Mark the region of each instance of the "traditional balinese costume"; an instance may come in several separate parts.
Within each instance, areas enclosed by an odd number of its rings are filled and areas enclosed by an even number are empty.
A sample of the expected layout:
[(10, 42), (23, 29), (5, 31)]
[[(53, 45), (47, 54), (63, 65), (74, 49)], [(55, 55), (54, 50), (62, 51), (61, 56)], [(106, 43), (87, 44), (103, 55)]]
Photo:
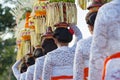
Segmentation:
[(90, 49), (92, 40), (92, 36), (89, 37), (89, 38), (78, 41), (75, 53), (74, 66), (74, 73), (73, 71), (74, 74), (73, 79), (76, 80), (86, 80), (88, 79), (84, 79), (88, 77), (88, 71), (89, 61)]
[[(89, 62), (90, 51), (92, 40), (92, 36), (89, 37), (85, 39), (79, 40), (77, 44), (77, 47), (75, 53), (74, 66), (73, 70), (74, 69), (73, 79), (76, 80), (88, 80), (88, 76)], [(97, 13), (98, 9), (102, 6), (102, 3), (97, 1), (93, 1), (92, 3), (88, 8), (89, 11), (86, 17), (86, 21), (88, 22), (85, 22), (89, 25), (93, 26), (94, 29), (94, 25), (95, 19), (90, 19), (91, 17), (91, 16), (95, 15), (95, 17), (93, 18), (96, 18)]]
[[(120, 23), (120, 0), (112, 0), (111, 2), (104, 5), (99, 9), (96, 20), (94, 30), (93, 39), (91, 48), (90, 59), (90, 65), (89, 76), (89, 80), (102, 80), (102, 75), (103, 63), (106, 58), (107, 57), (115, 53), (120, 51)], [(114, 70), (113, 68), (110, 69)]]
[[(43, 71), (42, 80), (58, 80), (62, 79), (64, 80), (64, 79), (68, 80), (72, 80), (73, 78), (73, 63), (75, 51), (75, 45), (74, 48), (72, 46), (71, 48), (67, 46), (61, 46), (63, 47), (58, 47), (58, 48), (50, 52), (46, 55), (44, 64)], [(75, 26), (72, 27), (72, 28), (75, 33), (75, 34), (78, 38), (76, 39), (81, 39), (82, 37), (80, 30)]]

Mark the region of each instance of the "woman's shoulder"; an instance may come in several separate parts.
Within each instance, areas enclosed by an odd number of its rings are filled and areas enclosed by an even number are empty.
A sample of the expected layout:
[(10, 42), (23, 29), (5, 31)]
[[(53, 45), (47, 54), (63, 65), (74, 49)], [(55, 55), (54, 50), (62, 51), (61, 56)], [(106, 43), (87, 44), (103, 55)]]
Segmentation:
[(45, 58), (45, 56), (41, 56), (43, 57), (40, 57), (36, 59), (36, 63), (43, 63)]
[(32, 65), (28, 67), (27, 71), (35, 70), (34, 69), (35, 65)]
[(25, 80), (26, 74), (26, 72), (22, 73), (20, 76), (20, 80)]
[(77, 44), (80, 45), (84, 45), (88, 43), (91, 43), (92, 39), (92, 36), (89, 37), (84, 39), (79, 40)]

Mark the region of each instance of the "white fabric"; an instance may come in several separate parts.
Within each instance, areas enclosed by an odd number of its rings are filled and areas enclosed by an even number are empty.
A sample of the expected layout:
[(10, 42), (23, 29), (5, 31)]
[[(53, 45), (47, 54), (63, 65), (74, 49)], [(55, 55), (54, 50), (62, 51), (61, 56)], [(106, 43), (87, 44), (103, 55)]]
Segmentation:
[(19, 61), (16, 61), (14, 65), (13, 64), (12, 69), (13, 73), (17, 80), (20, 80), (20, 74), (21, 74), (18, 68), (18, 67), (20, 64), (21, 60), (17, 60)]
[[(72, 69), (73, 65), (74, 54), (74, 50), (73, 52), (69, 47), (65, 46), (62, 47), (60, 47), (55, 50), (52, 51), (47, 54), (45, 60), (43, 70), (42, 80), (50, 80), (51, 76), (55, 76), (52, 74), (56, 73), (57, 69), (55, 70), (54, 71), (55, 67), (59, 67), (70, 66)], [(65, 76), (66, 74), (67, 76), (67, 72), (70, 71), (72, 72), (73, 70), (74, 69), (69, 70), (71, 69), (65, 69), (64, 67), (65, 71), (64, 72), (62, 67), (61, 72), (59, 72), (60, 73), (56, 75), (63, 75), (63, 71)], [(58, 70), (60, 71), (60, 69)], [(72, 74), (74, 73), (70, 73)]]
[(105, 80), (120, 80), (120, 58), (115, 58), (117, 59), (112, 59), (109, 61), (108, 62), (106, 68), (106, 73)]
[(26, 72), (22, 73), (20, 76), (20, 80), (27, 80), (25, 79), (26, 77)]
[(72, 30), (73, 29), (75, 37), (75, 41), (73, 46), (70, 48), (75, 51), (77, 43), (81, 38), (82, 40), (82, 34), (80, 30), (77, 26), (71, 26)]
[(73, 73), (73, 79), (76, 80), (84, 80), (84, 68), (88, 67), (89, 65), (89, 61), (90, 49), (92, 40), (92, 36), (90, 37), (89, 38), (78, 41), (75, 53), (74, 66), (74, 73), (73, 71), (74, 75)]
[(65, 76), (73, 75), (73, 70), (72, 72), (73, 67), (71, 66), (56, 66), (58, 67), (53, 67), (53, 72), (55, 72), (51, 75), (54, 76), (67, 75)]
[(71, 26), (72, 30), (73, 29), (75, 37), (76, 37), (76, 42), (80, 40), (81, 38), (82, 40), (82, 34), (80, 30), (77, 26)]
[(34, 71), (35, 65), (30, 65), (32, 66), (29, 66), (26, 72), (26, 76), (25, 80), (33, 80)]
[(111, 55), (115, 53), (120, 51), (120, 0), (115, 0), (111, 1), (111, 2), (104, 5), (99, 9), (95, 23), (93, 36), (93, 40), (91, 48), (90, 59), (90, 63), (89, 76), (89, 80), (102, 80), (102, 75), (103, 63), (106, 57)]
[(45, 56), (44, 56), (37, 58), (35, 63), (35, 67), (33, 80), (40, 80), (40, 79), (42, 76), (43, 67)]

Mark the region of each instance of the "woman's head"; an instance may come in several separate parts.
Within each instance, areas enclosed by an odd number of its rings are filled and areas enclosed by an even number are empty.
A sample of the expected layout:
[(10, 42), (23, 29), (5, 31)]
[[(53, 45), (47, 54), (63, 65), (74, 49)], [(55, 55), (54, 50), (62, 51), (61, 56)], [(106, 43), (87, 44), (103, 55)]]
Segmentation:
[(95, 20), (97, 15), (97, 12), (88, 12), (86, 16), (86, 22), (88, 25), (88, 27), (91, 33), (93, 32)]
[(72, 41), (73, 36), (72, 35), (67, 28), (61, 27), (57, 27), (59, 28), (56, 28), (53, 34), (53, 36), (56, 40), (57, 39), (58, 42), (63, 43), (68, 43)]
[(53, 38), (45, 38), (42, 43), (42, 47), (44, 50), (44, 54), (45, 54), (57, 48), (57, 45), (55, 43)]
[(27, 71), (27, 66), (25, 62), (23, 60), (20, 65), (20, 73), (22, 73)]
[(38, 49), (37, 47), (34, 51), (33, 56), (36, 58), (40, 57), (44, 55), (43, 52), (43, 50), (40, 46)]
[(31, 54), (26, 54), (25, 59), (27, 66), (33, 65), (35, 63), (35, 59), (33, 55)]

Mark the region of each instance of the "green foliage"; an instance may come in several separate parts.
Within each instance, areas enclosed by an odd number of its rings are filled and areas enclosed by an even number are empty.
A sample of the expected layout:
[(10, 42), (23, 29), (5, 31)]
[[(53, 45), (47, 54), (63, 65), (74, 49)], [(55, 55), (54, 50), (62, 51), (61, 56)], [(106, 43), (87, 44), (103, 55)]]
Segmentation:
[(2, 41), (4, 40), (0, 39), (0, 64), (1, 62), (0, 67), (0, 80), (14, 80), (15, 79), (12, 73), (11, 67), (15, 61), (16, 52), (15, 51), (15, 38), (11, 38), (13, 39), (9, 39)]
[(13, 25), (15, 22), (14, 18), (10, 12), (9, 12), (11, 8), (7, 7), (2, 8), (2, 4), (0, 4), (0, 32), (4, 32), (6, 29), (10, 29), (14, 27)]
[[(2, 40), (2, 38), (0, 38), (0, 80), (16, 80), (14, 76), (13, 75), (11, 68), (15, 61), (16, 54), (15, 47), (15, 38), (10, 39)], [(4, 3), (2, 4), (0, 4), (0, 36), (4, 34), (4, 32), (8, 33), (11, 32), (11, 28), (12, 30), (14, 26), (13, 26), (15, 22), (13, 15), (9, 12), (11, 8), (8, 6), (3, 7), (4, 4), (7, 3), (12, 3), (13, 0), (4, 0)]]

